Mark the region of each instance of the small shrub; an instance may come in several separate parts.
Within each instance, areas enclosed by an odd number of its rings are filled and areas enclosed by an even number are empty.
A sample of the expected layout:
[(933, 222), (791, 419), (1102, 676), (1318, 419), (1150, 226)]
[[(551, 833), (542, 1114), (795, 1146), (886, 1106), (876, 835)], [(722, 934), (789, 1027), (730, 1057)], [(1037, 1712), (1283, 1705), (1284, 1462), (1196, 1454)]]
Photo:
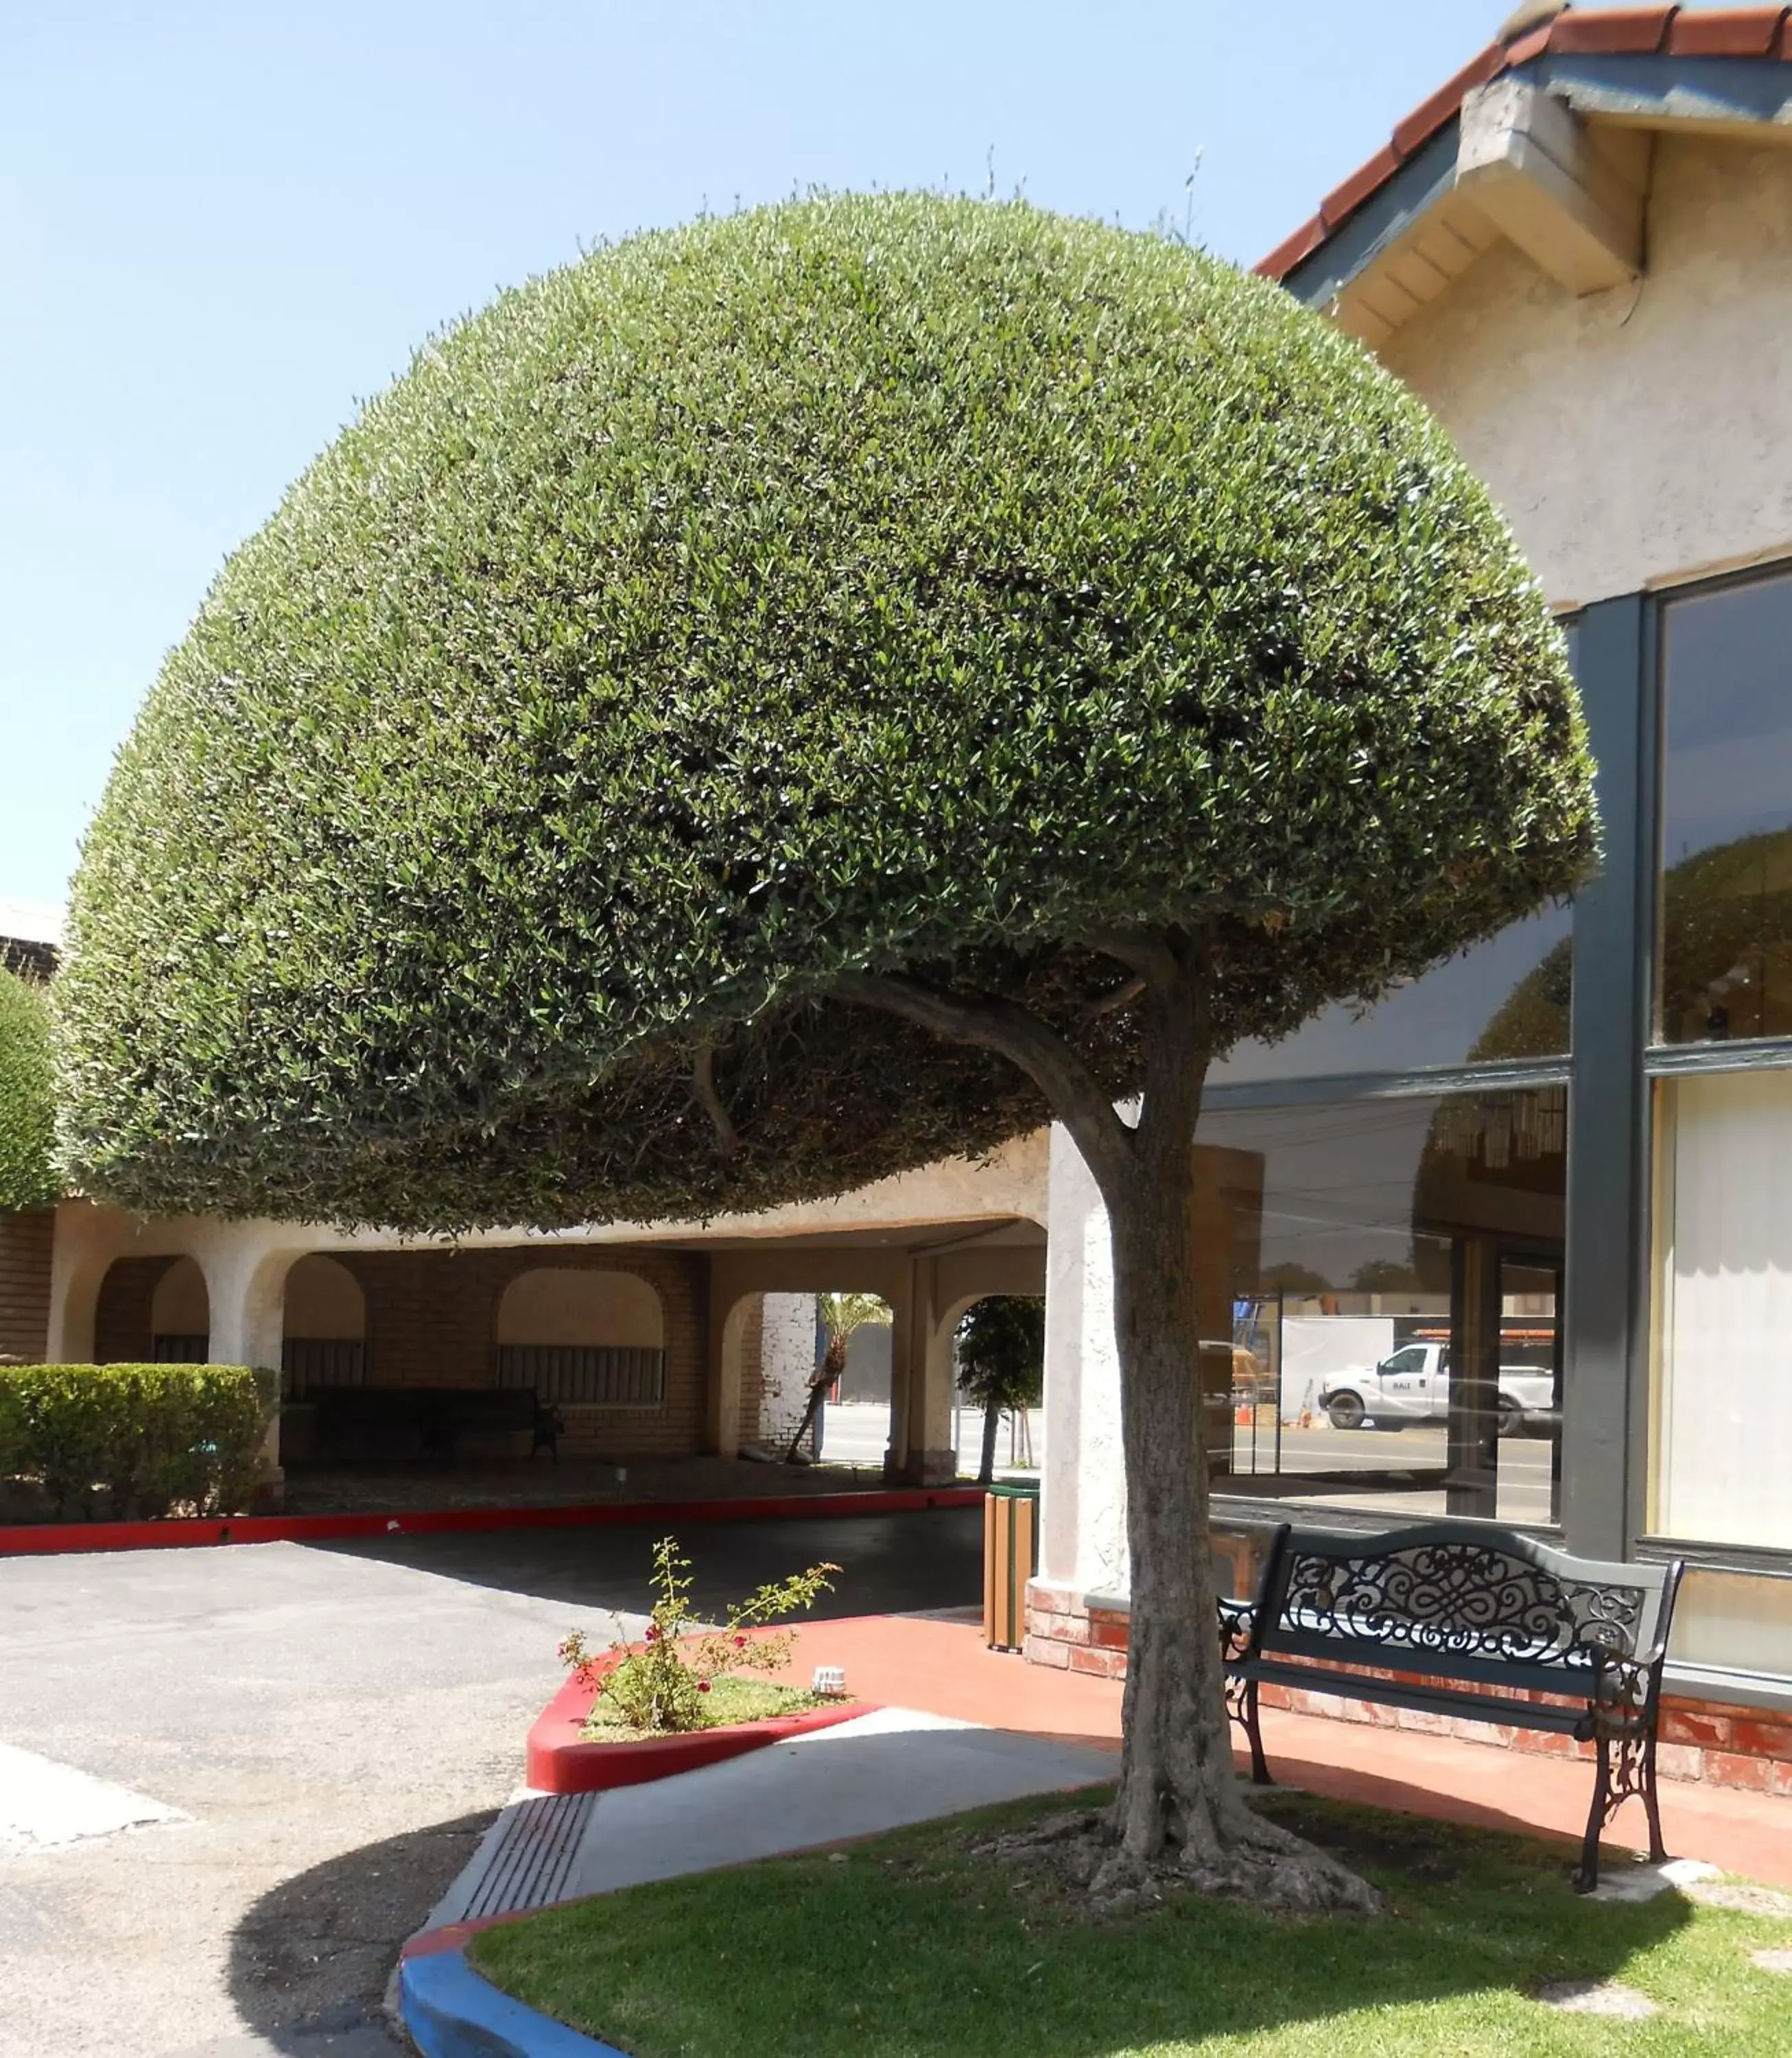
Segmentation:
[[(681, 1555), (676, 1539), (666, 1536), (655, 1546), (651, 1583), (656, 1595), (642, 1650), (620, 1641), (610, 1648), (612, 1668), (602, 1676), (600, 1698), (610, 1702), (619, 1720), (630, 1727), (658, 1734), (683, 1732), (711, 1726), (705, 1701), (716, 1680), (741, 1669), (768, 1673), (789, 1665), (795, 1639), (793, 1631), (754, 1639), (746, 1633), (813, 1604), (841, 1567), (825, 1561), (780, 1583), (768, 1583), (745, 1600), (730, 1607), (720, 1628), (702, 1630), (689, 1605), (690, 1562)], [(574, 1630), (558, 1647), (562, 1660), (582, 1677), (595, 1677), (604, 1660), (590, 1651), (580, 1631)]]
[(200, 1516), (236, 1512), (248, 1506), (258, 1476), (260, 1450), (275, 1404), (274, 1376), (244, 1367), (207, 1365), (0, 1365), (0, 1474), (35, 1478), (50, 1499), (58, 1518), (90, 1516), (102, 1491), (114, 1518), (156, 1518), (177, 1510)]

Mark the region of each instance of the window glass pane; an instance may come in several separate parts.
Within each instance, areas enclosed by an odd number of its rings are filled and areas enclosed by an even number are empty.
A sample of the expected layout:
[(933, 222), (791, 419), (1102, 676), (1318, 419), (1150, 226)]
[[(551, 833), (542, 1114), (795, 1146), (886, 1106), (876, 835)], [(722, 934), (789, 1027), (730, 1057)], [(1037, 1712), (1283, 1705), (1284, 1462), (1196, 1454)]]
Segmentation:
[(1557, 1056), (1568, 1051), (1571, 975), (1571, 909), (1546, 909), (1392, 992), (1369, 1011), (1332, 1006), (1278, 1043), (1246, 1043), (1214, 1066), (1209, 1076), (1214, 1084), (1448, 1067), (1511, 1058)]
[(1792, 1374), (1788, 1372), (1786, 1339), (1792, 1332), (1792, 1214), (1786, 1208), (1786, 1165), (1792, 1161), (1792, 1075), (1774, 1070), (1686, 1079), (1659, 1087), (1661, 1190), (1655, 1529), (1686, 1540), (1792, 1547)]
[[(1571, 909), (1546, 908), (1391, 993), (1369, 1011), (1341, 1005), (1329, 1008), (1278, 1044), (1244, 1043), (1212, 1067), (1214, 1083), (1420, 1070), (1508, 1059), (1558, 1056), (1568, 1053), (1571, 975)], [(1571, 665), (1578, 661), (1578, 621), (1562, 623)]]
[(1556, 1514), (1560, 1412), (1559, 1285), (1564, 1223), (1566, 1089), (1546, 1088), (1204, 1114), (1196, 1141), (1204, 1198), (1197, 1268), (1208, 1336), (1230, 1313), (1233, 1348), (1230, 1408), (1209, 1409), (1210, 1440), (1222, 1444), (1215, 1489), (1398, 1514), (1453, 1513), (1548, 1523)]
[(1672, 602), (1664, 610), (1664, 690), (1659, 1024), (1663, 1041), (1681, 1043), (1792, 1035), (1792, 576), (1782, 575)]

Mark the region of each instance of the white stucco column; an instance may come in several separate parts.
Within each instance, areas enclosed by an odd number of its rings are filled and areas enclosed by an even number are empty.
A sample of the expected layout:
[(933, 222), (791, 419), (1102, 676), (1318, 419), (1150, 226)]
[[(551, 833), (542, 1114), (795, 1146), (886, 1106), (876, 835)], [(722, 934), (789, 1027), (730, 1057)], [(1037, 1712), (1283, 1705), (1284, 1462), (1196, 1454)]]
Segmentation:
[(46, 1361), (54, 1364), (88, 1364), (94, 1359), (97, 1306), (105, 1276), (114, 1258), (129, 1250), (128, 1240), (117, 1221), (84, 1201), (63, 1201), (57, 1209), (52, 1256), (50, 1300), (46, 1341)]
[[(305, 1246), (285, 1246), (264, 1224), (208, 1223), (193, 1253), (204, 1271), (209, 1303), (209, 1362), (245, 1365), (268, 1369), (277, 1377), (282, 1361), (284, 1291), (287, 1273)], [(280, 1463), (279, 1410), (276, 1407), (264, 1442), (257, 1497), (261, 1503), (277, 1504), (284, 1496), (284, 1470)]]
[(1108, 1218), (1094, 1179), (1064, 1128), (1055, 1123), (1051, 1137), (1044, 1389), (1045, 1452), (1042, 1484), (1039, 1581), (1077, 1593), (1124, 1594), (1130, 1583), (1126, 1538), (1126, 1497), (1120, 1418), (1119, 1377), (1114, 1323), (1112, 1255)]

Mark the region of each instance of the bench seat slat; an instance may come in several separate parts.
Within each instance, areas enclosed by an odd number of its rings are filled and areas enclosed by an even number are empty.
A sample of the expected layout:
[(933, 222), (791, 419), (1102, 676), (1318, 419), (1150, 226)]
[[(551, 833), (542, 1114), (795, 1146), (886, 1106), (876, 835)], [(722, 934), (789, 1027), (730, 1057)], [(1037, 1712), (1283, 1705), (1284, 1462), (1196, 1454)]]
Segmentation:
[(1437, 1714), (1464, 1715), (1482, 1721), (1580, 1736), (1593, 1734), (1593, 1720), (1587, 1704), (1567, 1707), (1489, 1696), (1446, 1687), (1429, 1687), (1265, 1658), (1246, 1661), (1234, 1668), (1238, 1676), (1270, 1683)]
[(1595, 1673), (1591, 1652), (1583, 1647), (1574, 1658), (1540, 1661), (1528, 1658), (1503, 1659), (1453, 1652), (1417, 1643), (1386, 1643), (1369, 1636), (1360, 1638), (1272, 1627), (1265, 1630), (1260, 1648), (1264, 1653), (1438, 1677), (1472, 1684), (1502, 1685), (1584, 1698), (1593, 1691)]

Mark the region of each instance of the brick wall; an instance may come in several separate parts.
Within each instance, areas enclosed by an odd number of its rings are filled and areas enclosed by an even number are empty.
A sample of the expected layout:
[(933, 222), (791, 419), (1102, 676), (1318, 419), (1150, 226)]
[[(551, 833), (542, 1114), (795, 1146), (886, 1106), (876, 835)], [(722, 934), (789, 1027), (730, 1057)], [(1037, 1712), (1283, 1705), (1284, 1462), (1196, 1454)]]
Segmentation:
[[(1663, 1694), (1657, 1763), (1663, 1777), (1792, 1797), (1792, 1712), (1776, 1712)], [(1130, 1628), (1126, 1608), (1037, 1579), (1029, 1583), (1025, 1656), (1030, 1662), (1116, 1679), (1125, 1678)], [(1262, 1706), (1399, 1730), (1434, 1734), (1540, 1755), (1591, 1757), (1594, 1746), (1566, 1735), (1381, 1705), (1346, 1696), (1265, 1684), (1260, 1690)], [(1549, 1698), (1513, 1692), (1512, 1698)]]
[(0, 1214), (0, 1356), (42, 1362), (46, 1347), (49, 1320), (51, 1258), (54, 1218), (53, 1211), (39, 1210), (18, 1214)]
[(560, 1404), (567, 1427), (560, 1447), (569, 1456), (636, 1456), (690, 1455), (701, 1449), (705, 1430), (706, 1373), (706, 1269), (702, 1260), (689, 1254), (605, 1247), (601, 1257), (589, 1250), (520, 1248), (458, 1251), (410, 1251), (332, 1253), (360, 1284), (365, 1299), (368, 1378), (378, 1385), (490, 1385), (495, 1377), (495, 1317), (503, 1289), (519, 1274), (537, 1269), (564, 1267), (625, 1272), (645, 1280), (658, 1293), (664, 1324), (665, 1402), (656, 1409)]
[(763, 1293), (747, 1296), (741, 1316), (739, 1442), (743, 1444), (757, 1443), (765, 1433), (764, 1317), (765, 1297)]

